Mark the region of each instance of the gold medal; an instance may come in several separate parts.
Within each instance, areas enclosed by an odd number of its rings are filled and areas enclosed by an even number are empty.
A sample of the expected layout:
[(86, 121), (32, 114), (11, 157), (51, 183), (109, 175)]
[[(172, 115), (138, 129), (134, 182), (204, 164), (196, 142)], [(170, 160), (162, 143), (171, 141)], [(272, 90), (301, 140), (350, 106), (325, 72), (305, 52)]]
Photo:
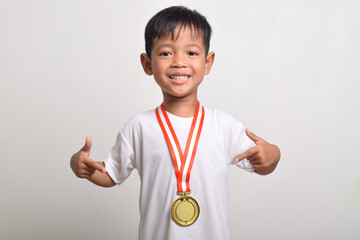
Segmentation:
[(191, 193), (189, 192), (183, 192), (185, 193), (180, 193), (181, 195), (180, 197), (176, 199), (172, 205), (171, 210), (171, 215), (173, 219), (178, 225), (183, 226), (189, 226), (195, 222), (198, 219), (200, 211), (199, 205), (197, 201), (192, 197), (187, 195)]

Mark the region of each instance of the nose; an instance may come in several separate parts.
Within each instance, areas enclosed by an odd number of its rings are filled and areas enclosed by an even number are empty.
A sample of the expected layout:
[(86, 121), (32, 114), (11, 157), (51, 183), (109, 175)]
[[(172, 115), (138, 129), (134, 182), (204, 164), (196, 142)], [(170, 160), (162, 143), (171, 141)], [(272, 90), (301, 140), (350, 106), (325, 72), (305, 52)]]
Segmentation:
[(186, 59), (184, 55), (180, 54), (174, 54), (172, 65), (172, 67), (178, 68), (185, 67), (186, 67)]

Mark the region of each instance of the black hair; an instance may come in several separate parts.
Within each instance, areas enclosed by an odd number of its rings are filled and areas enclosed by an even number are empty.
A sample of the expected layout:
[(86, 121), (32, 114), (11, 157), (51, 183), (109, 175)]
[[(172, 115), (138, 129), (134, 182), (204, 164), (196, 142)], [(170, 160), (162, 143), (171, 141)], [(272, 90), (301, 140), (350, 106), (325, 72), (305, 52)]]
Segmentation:
[(182, 28), (186, 28), (188, 27), (193, 30), (202, 35), (205, 48), (206, 57), (209, 51), (211, 34), (212, 30), (210, 25), (207, 21), (206, 18), (195, 10), (190, 10), (189, 8), (181, 6), (174, 6), (162, 10), (152, 17), (147, 24), (145, 31), (145, 47), (146, 53), (151, 59), (151, 54), (153, 46), (153, 40), (156, 38), (160, 38), (167, 35), (171, 33), (173, 39), (175, 29), (178, 25)]

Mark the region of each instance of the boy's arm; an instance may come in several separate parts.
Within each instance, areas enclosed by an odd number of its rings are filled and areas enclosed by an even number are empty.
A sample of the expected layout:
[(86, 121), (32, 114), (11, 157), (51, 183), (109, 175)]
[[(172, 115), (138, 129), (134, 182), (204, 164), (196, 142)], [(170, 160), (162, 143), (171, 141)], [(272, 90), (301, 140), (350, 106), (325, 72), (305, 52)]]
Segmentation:
[(97, 185), (104, 187), (111, 187), (115, 185), (115, 183), (107, 173), (104, 166), (105, 166), (103, 162), (96, 162), (90, 158), (89, 158), (92, 142), (90, 137), (86, 137), (86, 142), (83, 148), (72, 156), (70, 161), (70, 165), (73, 171), (77, 177), (81, 178), (85, 178)]
[(246, 133), (249, 138), (254, 141), (256, 145), (240, 155), (235, 159), (236, 163), (246, 158), (249, 160), (256, 173), (262, 175), (266, 175), (272, 173), (275, 169), (280, 159), (280, 152), (279, 148), (275, 145), (271, 144), (267, 142), (263, 139), (250, 132), (250, 130), (246, 129)]

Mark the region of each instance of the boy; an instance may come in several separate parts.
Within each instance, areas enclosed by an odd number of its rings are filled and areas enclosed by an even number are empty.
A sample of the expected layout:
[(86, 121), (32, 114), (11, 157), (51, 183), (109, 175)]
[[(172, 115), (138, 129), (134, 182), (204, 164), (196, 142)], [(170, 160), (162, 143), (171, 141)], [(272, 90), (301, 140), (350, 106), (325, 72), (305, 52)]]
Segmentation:
[(146, 74), (153, 75), (163, 94), (163, 104), (156, 109), (138, 114), (129, 120), (118, 134), (116, 142), (105, 162), (96, 162), (89, 158), (91, 139), (87, 136), (85, 146), (72, 156), (70, 163), (75, 174), (103, 187), (110, 187), (123, 182), (130, 174), (133, 169), (137, 169), (141, 179), (140, 202), (140, 216), (139, 239), (229, 239), (228, 222), (228, 191), (227, 168), (229, 164), (234, 164), (248, 171), (264, 175), (270, 173), (275, 169), (280, 157), (279, 149), (244, 129), (243, 125), (226, 113), (216, 110), (202, 107), (197, 98), (197, 89), (204, 77), (209, 73), (214, 60), (215, 52), (209, 52), (211, 28), (203, 15), (183, 7), (171, 7), (158, 12), (148, 23), (145, 30), (146, 53), (141, 54), (141, 63)]

